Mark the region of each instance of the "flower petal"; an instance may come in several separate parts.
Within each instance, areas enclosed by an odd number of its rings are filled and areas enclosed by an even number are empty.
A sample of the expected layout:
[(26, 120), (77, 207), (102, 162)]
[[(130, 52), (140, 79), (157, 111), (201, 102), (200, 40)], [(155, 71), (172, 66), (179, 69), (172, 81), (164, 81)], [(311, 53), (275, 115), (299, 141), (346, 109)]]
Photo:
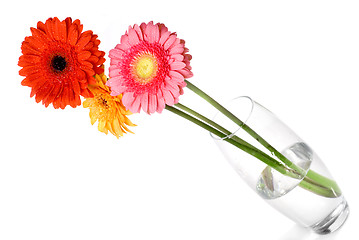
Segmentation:
[(140, 40), (139, 39), (137, 34), (135, 30), (131, 28), (129, 28), (128, 35), (130, 45), (132, 45), (133, 46), (138, 44)]
[(75, 25), (71, 25), (68, 31), (68, 36), (67, 41), (70, 45), (75, 46), (77, 42), (79, 33), (77, 27)]
[(78, 55), (78, 60), (86, 60), (90, 58), (91, 56), (91, 52), (87, 51), (81, 51)]
[(149, 106), (148, 110), (149, 114), (151, 114), (155, 112), (157, 108), (157, 99), (156, 95), (150, 94), (149, 97)]
[(139, 96), (133, 97), (135, 98), (132, 104), (129, 109), (131, 112), (135, 113), (139, 113), (141, 108), (141, 95), (137, 95)]
[(164, 49), (167, 50), (170, 48), (175, 41), (177, 37), (175, 36), (177, 35), (173, 34), (171, 35), (170, 35), (166, 42), (164, 44)]
[(181, 54), (173, 54), (172, 53), (171, 58), (177, 61), (181, 61), (180, 62), (184, 60), (184, 56)]
[(160, 91), (156, 94), (157, 100), (157, 107), (156, 111), (160, 113), (162, 112), (165, 107), (165, 100), (163, 96), (162, 91)]
[(135, 99), (132, 92), (127, 92), (123, 94), (122, 98), (122, 102), (124, 106), (128, 109), (130, 109), (130, 107), (134, 101)]
[(171, 91), (165, 90), (163, 90), (163, 94), (165, 101), (166, 104), (170, 106), (173, 106), (175, 101), (174, 97), (173, 96), (170, 92)]
[(148, 92), (145, 92), (141, 97), (141, 104), (143, 111), (147, 113), (148, 111)]
[(170, 48), (169, 54), (178, 54), (183, 53), (184, 49), (184, 47), (180, 44), (179, 44), (174, 47)]
[(146, 36), (149, 43), (151, 43), (158, 42), (159, 40), (159, 30), (157, 25), (153, 25), (153, 24), (151, 21), (147, 26), (145, 33), (145, 37)]
[(121, 37), (121, 45), (125, 47), (125, 49), (127, 49), (131, 47), (131, 44), (129, 42), (129, 38), (127, 34), (123, 35)]
[(163, 45), (168, 39), (171, 33), (172, 32), (166, 31), (168, 32), (164, 32), (163, 35), (162, 33), (159, 41), (159, 44)]
[(182, 69), (186, 67), (186, 64), (182, 62), (174, 62), (170, 65), (170, 69), (173, 70), (178, 70)]
[(124, 53), (124, 51), (120, 50), (115, 48), (115, 49), (110, 50), (109, 55), (110, 58), (114, 58), (121, 59)]
[(184, 76), (178, 72), (176, 71), (170, 71), (169, 74), (171, 77), (176, 79), (176, 81), (180, 82), (184, 80)]
[(76, 45), (76, 46), (78, 49), (82, 49), (88, 44), (91, 39), (92, 35), (92, 31), (87, 31), (83, 33), (82, 33)]
[(139, 26), (136, 24), (135, 24), (133, 28), (136, 32), (140, 41), (144, 40), (143, 35), (143, 33)]

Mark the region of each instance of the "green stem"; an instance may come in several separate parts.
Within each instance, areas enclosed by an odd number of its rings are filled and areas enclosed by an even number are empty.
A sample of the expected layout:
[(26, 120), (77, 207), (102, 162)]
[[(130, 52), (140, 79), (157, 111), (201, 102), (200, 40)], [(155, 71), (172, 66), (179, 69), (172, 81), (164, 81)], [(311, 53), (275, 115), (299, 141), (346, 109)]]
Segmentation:
[(255, 139), (272, 153), (280, 160), (290, 168), (291, 168), (298, 172), (299, 174), (304, 175), (303, 169), (302, 169), (298, 167), (290, 161), (273, 147), (267, 142), (259, 135), (247, 125), (239, 119), (229, 111), (216, 101), (204, 92), (187, 80), (185, 80), (188, 88), (201, 97), (226, 116), (234, 122), (244, 130)]
[[(231, 119), (248, 132), (251, 132), (251, 136), (255, 138), (270, 151), (289, 167), (293, 169), (293, 170), (283, 167), (287, 170), (283, 171), (273, 167), (275, 169), (285, 175), (295, 178), (305, 175), (304, 170), (298, 167), (281, 154), (262, 138), (239, 119), (218, 103), (202, 91), (186, 80), (188, 87), (206, 100)], [(305, 178), (301, 181), (300, 186), (319, 195), (327, 197), (337, 197), (341, 195), (341, 191), (336, 182), (321, 175), (311, 170), (309, 170)], [(270, 159), (278, 164), (278, 162), (252, 145), (243, 140), (218, 124), (195, 111), (179, 103), (175, 105), (175, 106), (185, 111), (199, 119), (207, 123), (222, 132), (216, 134), (212, 131), (210, 131), (224, 140), (233, 144), (243, 150), (244, 146), (252, 151), (245, 150), (246, 152), (259, 153), (263, 156), (264, 154), (266, 160)], [(256, 157), (270, 166), (272, 166), (256, 155), (249, 153)], [(189, 119), (187, 116), (186, 118), (191, 121), (196, 118)], [(205, 129), (211, 126), (206, 125)], [(201, 125), (198, 121), (197, 125)], [(234, 140), (237, 144), (231, 141)], [(183, 118), (183, 111), (181, 114)], [(280, 168), (284, 166), (282, 164)]]
[(287, 175), (291, 173), (290, 169), (287, 169), (286, 166), (275, 160), (266, 154), (259, 150), (254, 148), (250, 148), (248, 145), (238, 142), (231, 138), (225, 138), (226, 134), (223, 133), (203, 122), (198, 119), (193, 117), (186, 113), (176, 108), (167, 105), (166, 108), (168, 110), (190, 121), (206, 130), (214, 134), (233, 145), (255, 157), (274, 169), (281, 173), (285, 175)]
[[(174, 107), (166, 106), (166, 109), (192, 122), (210, 132), (214, 134), (231, 144), (246, 152), (260, 160), (271, 167), (284, 175), (295, 178), (298, 178), (298, 174), (289, 169), (285, 166), (268, 155), (246, 142), (239, 138), (235, 139), (233, 138), (234, 136), (230, 138), (226, 138), (227, 135), (223, 133), (196, 118), (193, 117)], [(336, 192), (331, 188), (328, 189), (327, 187), (320, 184), (307, 176), (300, 182), (299, 186), (307, 190), (319, 195), (332, 198), (340, 196), (340, 193)], [(205, 120), (209, 120), (209, 119), (196, 112), (191, 110), (195, 115), (201, 119)], [(229, 132), (229, 131), (217, 124), (210, 120), (215, 126), (219, 126), (225, 132)], [(182, 105), (181, 108), (188, 110), (190, 109)], [(317, 177), (325, 178), (317, 174)], [(311, 176), (315, 175), (312, 170)], [(333, 181), (328, 179), (326, 180)]]
[(299, 186), (309, 191), (318, 195), (330, 198), (334, 198), (338, 197), (338, 195), (330, 189), (327, 188), (320, 185), (319, 185), (311, 179), (306, 176), (299, 184)]
[(319, 184), (323, 187), (327, 188), (328, 189), (332, 192), (333, 197), (337, 197), (341, 196), (342, 193), (339, 187), (336, 182), (326, 177), (315, 172), (316, 171), (309, 170), (307, 173), (306, 177)]
[[(175, 104), (175, 106), (182, 110), (183, 110), (195, 117), (212, 126), (220, 131), (225, 134), (224, 137), (220, 137), (224, 139), (225, 138), (231, 138), (236, 141), (240, 144), (245, 145), (250, 148), (255, 149), (255, 151), (258, 151), (263, 152), (258, 149), (231, 132), (215, 122), (211, 120), (199, 113), (195, 111), (190, 108), (179, 103)], [(292, 171), (292, 173), (290, 174), (292, 177), (296, 176), (296, 178), (299, 178), (304, 175), (297, 174)]]
[(201, 120), (211, 125), (220, 131), (227, 135), (230, 135), (231, 133), (231, 132), (221, 126), (213, 121), (195, 111), (179, 103), (175, 104), (175, 106), (182, 110), (183, 110)]

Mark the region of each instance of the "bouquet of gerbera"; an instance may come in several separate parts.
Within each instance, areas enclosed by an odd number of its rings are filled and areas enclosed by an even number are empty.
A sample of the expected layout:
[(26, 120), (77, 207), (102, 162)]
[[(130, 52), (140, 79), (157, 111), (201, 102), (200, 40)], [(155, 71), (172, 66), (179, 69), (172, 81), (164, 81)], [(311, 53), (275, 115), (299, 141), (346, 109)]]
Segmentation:
[[(36, 103), (41, 101), (47, 108), (51, 103), (54, 108), (76, 107), (81, 105), (81, 96), (85, 98), (82, 106), (90, 109), (91, 125), (98, 121), (98, 129), (107, 134), (109, 131), (118, 138), (135, 126), (128, 118), (132, 113), (138, 113), (142, 111), (148, 114), (160, 113), (165, 109), (174, 113), (190, 121), (242, 151), (254, 157), (278, 173), (289, 178), (298, 180), (298, 185), (304, 189), (325, 198), (339, 198), (342, 194), (335, 181), (310, 169), (306, 169), (292, 161), (274, 147), (243, 121), (193, 84), (187, 80), (193, 76), (190, 65), (191, 57), (185, 45), (185, 41), (178, 38), (176, 33), (170, 32), (164, 24), (151, 22), (130, 26), (117, 45), (109, 53), (110, 62), (109, 73), (109, 79), (104, 73), (105, 52), (99, 50), (100, 42), (92, 31), (83, 31), (83, 26), (78, 19), (74, 21), (70, 18), (60, 21), (57, 17), (48, 19), (45, 23), (39, 22), (36, 28), (31, 28), (32, 36), (26, 37), (21, 47), (23, 55), (19, 57), (20, 75), (25, 77), (21, 84), (31, 87), (31, 97), (35, 96)], [(244, 130), (258, 143), (265, 149), (263, 150), (244, 140), (221, 125), (196, 111), (179, 103), (179, 97), (183, 94), (186, 87), (201, 97), (215, 108), (228, 119)]]

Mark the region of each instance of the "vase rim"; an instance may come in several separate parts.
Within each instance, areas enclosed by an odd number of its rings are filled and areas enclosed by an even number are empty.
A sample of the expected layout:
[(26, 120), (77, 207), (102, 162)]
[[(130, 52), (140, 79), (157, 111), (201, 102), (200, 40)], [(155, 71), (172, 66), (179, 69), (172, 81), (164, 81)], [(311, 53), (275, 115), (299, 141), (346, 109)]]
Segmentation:
[[(243, 122), (243, 124), (229, 134), (223, 137), (219, 137), (216, 135), (210, 132), (211, 137), (215, 139), (216, 140), (224, 140), (233, 136), (240, 130), (241, 130), (243, 125), (247, 125), (246, 124), (251, 116), (252, 115), (255, 103), (255, 102), (251, 97), (247, 96), (238, 96), (227, 101), (224, 105), (224, 106), (229, 103), (235, 101), (239, 99), (246, 99), (250, 101), (251, 106), (245, 119)], [(217, 111), (215, 115), (214, 115), (212, 119), (215, 119), (216, 117), (220, 112), (221, 111)]]

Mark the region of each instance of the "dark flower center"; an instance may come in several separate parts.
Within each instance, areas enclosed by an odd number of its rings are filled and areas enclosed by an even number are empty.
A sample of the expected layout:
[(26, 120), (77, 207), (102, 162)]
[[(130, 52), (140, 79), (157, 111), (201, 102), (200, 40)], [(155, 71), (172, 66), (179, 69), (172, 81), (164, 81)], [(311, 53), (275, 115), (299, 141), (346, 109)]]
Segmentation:
[(107, 100), (101, 96), (100, 96), (98, 100), (99, 104), (101, 104), (103, 107), (108, 108)]
[(57, 56), (53, 57), (53, 58), (51, 62), (51, 66), (52, 66), (54, 70), (59, 71), (63, 71), (66, 67), (67, 63), (65, 58), (61, 56)]

